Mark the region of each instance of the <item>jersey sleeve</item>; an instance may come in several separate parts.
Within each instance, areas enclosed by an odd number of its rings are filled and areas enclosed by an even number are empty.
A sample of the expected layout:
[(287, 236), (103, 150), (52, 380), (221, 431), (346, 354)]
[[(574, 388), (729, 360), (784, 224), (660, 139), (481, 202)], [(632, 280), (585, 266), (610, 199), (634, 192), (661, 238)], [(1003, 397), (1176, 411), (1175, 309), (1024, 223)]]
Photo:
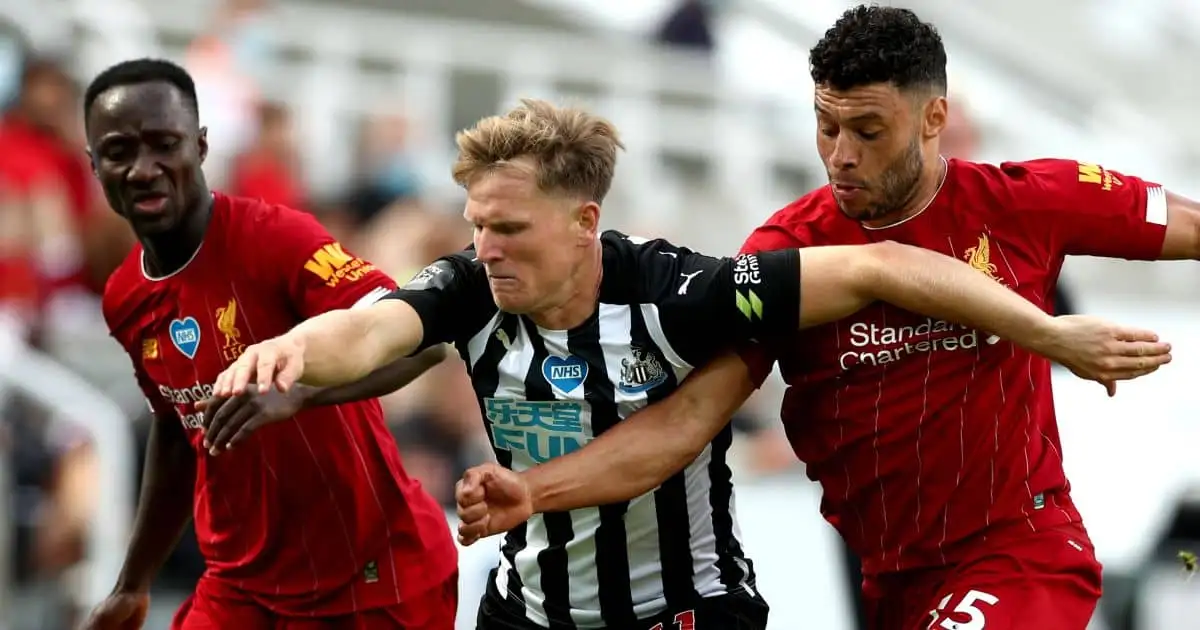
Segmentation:
[(141, 368), (135, 365), (134, 371), (137, 382), (146, 400), (148, 406), (153, 415), (157, 418), (166, 419), (178, 419), (178, 414), (174, 406), (167, 400), (162, 395)]
[(473, 247), (458, 253), (438, 259), (423, 269), (404, 285), (388, 294), (382, 299), (397, 299), (405, 301), (416, 311), (422, 322), (423, 330), (422, 342), (414, 354), (439, 343), (451, 343), (457, 341), (459, 331), (463, 330), (468, 319), (480, 305), (472, 301), (473, 292), (480, 288)]
[(178, 412), (170, 400), (166, 399), (143, 368), (142, 361), (148, 356), (157, 357), (160, 350), (157, 339), (147, 339), (142, 341), (142, 348), (132, 348), (127, 345), (121, 344), (132, 362), (133, 372), (138, 385), (152, 414), (157, 418), (166, 419), (178, 419)]
[(739, 254), (751, 254), (782, 249), (789, 249), (803, 247), (804, 245), (797, 237), (782, 226), (771, 224), (765, 224), (755, 229), (746, 240), (740, 249)]
[(704, 363), (720, 352), (752, 340), (771, 337), (797, 330), (799, 320), (800, 264), (798, 249), (787, 249), (727, 258), (711, 257), (658, 240), (642, 244), (640, 274), (647, 289), (655, 294), (655, 304), (663, 333), (676, 355), (692, 366)]
[(393, 280), (369, 262), (348, 251), (326, 231), (324, 227), (310, 214), (277, 206), (277, 212), (261, 223), (263, 233), (255, 244), (274, 266), (274, 271), (284, 282), (286, 295), (296, 312), (304, 319), (329, 311), (367, 304), (378, 300), (396, 287)]
[(1167, 212), (1165, 191), (1160, 185), (1107, 169), (1099, 165), (1068, 160), (1048, 159), (1019, 163), (1007, 163), (1001, 166), (1013, 183), (1012, 205), (1023, 214), (1024, 223), (1050, 230), (1054, 253), (1070, 255), (1086, 255), (1154, 261), (1160, 257), (1166, 233)]
[[(773, 348), (782, 347), (773, 341), (748, 340), (737, 344), (736, 349), (744, 363), (748, 366), (752, 380), (756, 386), (761, 386), (774, 368), (777, 358)], [(765, 224), (755, 229), (745, 241), (739, 253), (743, 255), (757, 254), (761, 252), (802, 247), (803, 243), (791, 232), (781, 226), (773, 224)]]

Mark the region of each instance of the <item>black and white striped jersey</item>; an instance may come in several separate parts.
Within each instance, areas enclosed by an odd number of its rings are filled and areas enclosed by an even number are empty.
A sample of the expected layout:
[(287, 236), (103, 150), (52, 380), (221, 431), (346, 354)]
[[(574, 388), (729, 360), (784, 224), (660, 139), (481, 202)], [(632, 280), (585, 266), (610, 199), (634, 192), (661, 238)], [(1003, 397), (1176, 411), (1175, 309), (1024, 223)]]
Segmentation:
[[(793, 249), (729, 258), (712, 258), (657, 240), (645, 240), (610, 231), (602, 234), (603, 276), (596, 310), (586, 322), (571, 330), (545, 330), (526, 317), (497, 310), (483, 265), (470, 250), (438, 260), (389, 297), (408, 301), (425, 325), (422, 347), (452, 341), (467, 365), (497, 459), (503, 465), (520, 471), (579, 448), (633, 412), (670, 394), (694, 367), (739, 342), (797, 329), (799, 314), (799, 253)], [(696, 598), (754, 590), (754, 573), (740, 546), (730, 469), (725, 460), (732, 434), (727, 427), (694, 462), (654, 491), (628, 502), (560, 513), (539, 514), (506, 536), (493, 591), (537, 625), (553, 628), (620, 628)]]

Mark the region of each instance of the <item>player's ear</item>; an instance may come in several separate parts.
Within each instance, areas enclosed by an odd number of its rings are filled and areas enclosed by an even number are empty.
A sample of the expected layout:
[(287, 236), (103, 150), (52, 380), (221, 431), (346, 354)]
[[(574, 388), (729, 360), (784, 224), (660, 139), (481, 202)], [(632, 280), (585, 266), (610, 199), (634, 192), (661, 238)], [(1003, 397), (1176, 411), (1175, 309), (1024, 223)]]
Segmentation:
[(598, 231), (600, 208), (599, 204), (593, 201), (588, 201), (579, 208), (577, 219), (581, 244), (588, 244), (596, 239)]
[(938, 95), (927, 101), (923, 109), (922, 124), (922, 134), (925, 139), (931, 139), (940, 135), (947, 125), (948, 115), (948, 103), (946, 97)]
[(207, 133), (207, 127), (200, 127), (197, 138), (199, 160), (202, 165), (207, 157), (208, 150)]

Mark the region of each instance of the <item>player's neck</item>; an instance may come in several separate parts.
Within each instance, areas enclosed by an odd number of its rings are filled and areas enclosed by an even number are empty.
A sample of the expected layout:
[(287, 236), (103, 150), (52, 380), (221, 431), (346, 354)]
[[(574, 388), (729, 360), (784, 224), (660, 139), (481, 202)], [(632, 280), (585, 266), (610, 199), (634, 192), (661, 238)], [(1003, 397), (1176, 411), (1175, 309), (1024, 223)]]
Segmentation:
[(907, 202), (898, 210), (881, 217), (861, 222), (864, 226), (870, 229), (880, 229), (899, 224), (920, 214), (928, 208), (941, 190), (948, 173), (948, 161), (944, 158), (940, 156), (923, 166), (922, 173)]
[(599, 241), (597, 241), (592, 255), (588, 256), (580, 267), (565, 295), (556, 306), (529, 314), (530, 319), (540, 327), (550, 330), (568, 330), (581, 326), (596, 311), (603, 272), (602, 251)]
[(184, 266), (192, 259), (203, 242), (212, 210), (213, 200), (211, 193), (205, 191), (199, 198), (198, 207), (186, 212), (186, 218), (172, 231), (156, 235), (138, 236), (145, 252), (144, 260), (145, 270), (149, 275), (156, 277), (166, 276), (176, 272)]

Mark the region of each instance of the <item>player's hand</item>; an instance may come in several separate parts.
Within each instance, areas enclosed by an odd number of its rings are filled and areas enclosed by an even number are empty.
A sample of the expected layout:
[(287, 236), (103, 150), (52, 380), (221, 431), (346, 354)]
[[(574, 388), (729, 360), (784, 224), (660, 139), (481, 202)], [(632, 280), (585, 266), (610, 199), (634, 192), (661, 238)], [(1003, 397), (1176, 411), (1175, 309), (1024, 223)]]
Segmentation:
[(110, 595), (94, 609), (82, 626), (83, 630), (141, 630), (147, 616), (150, 600), (149, 594), (144, 592), (118, 592)]
[(1112, 397), (1116, 391), (1116, 381), (1134, 379), (1151, 373), (1172, 360), (1170, 344), (1160, 341), (1158, 335), (1151, 331), (1121, 326), (1096, 317), (1071, 315), (1054, 318), (1051, 335), (1044, 354), (1066, 367), (1079, 377), (1101, 383)]
[(468, 469), (456, 486), (457, 513), (460, 520), (458, 537), (461, 544), (470, 545), (482, 538), (505, 532), (527, 521), (532, 515), (532, 499), (528, 485), (520, 474), (497, 465), (489, 463)]
[(231, 397), (217, 396), (198, 402), (195, 407), (204, 414), (201, 427), (204, 433), (204, 447), (209, 450), (210, 455), (216, 455), (223, 449), (228, 450), (261, 426), (292, 418), (304, 407), (310, 389), (299, 384), (286, 394), (272, 388), (261, 394), (248, 391), (240, 395)]
[[(213, 386), (214, 396), (221, 397), (239, 396), (248, 391), (266, 392), (273, 386), (286, 394), (304, 373), (304, 345), (300, 338), (288, 334), (267, 341), (249, 346), (237, 360), (218, 376)], [(252, 389), (257, 384), (257, 390)]]

